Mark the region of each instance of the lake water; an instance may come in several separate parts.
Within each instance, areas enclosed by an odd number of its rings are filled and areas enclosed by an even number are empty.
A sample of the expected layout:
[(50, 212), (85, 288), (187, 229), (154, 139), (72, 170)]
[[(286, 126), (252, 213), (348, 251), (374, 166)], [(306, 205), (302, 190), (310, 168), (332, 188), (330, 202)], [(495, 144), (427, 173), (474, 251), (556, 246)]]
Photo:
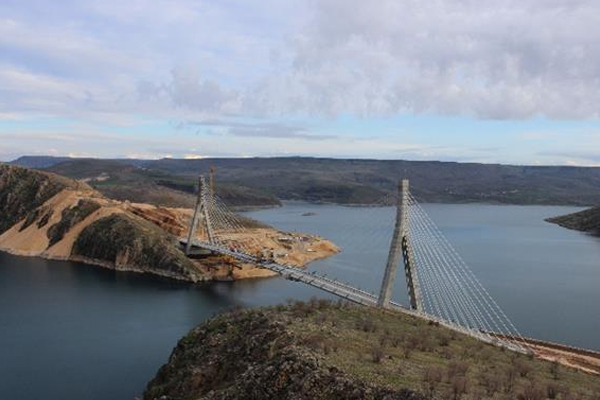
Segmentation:
[[(80, 264), (14, 256), (0, 253), (0, 399), (131, 399), (141, 394), (146, 383), (166, 360), (177, 340), (190, 329), (217, 312), (239, 306), (246, 307), (279, 303), (288, 298), (307, 299), (312, 296), (329, 297), (316, 289), (278, 278), (238, 282), (191, 285), (130, 273), (121, 273)], [(578, 210), (571, 207), (468, 205), (424, 205), (426, 209), (492, 295), (525, 335), (600, 350), (600, 239), (545, 223), (544, 218)], [(377, 291), (382, 276), (393, 219), (393, 210), (290, 203), (281, 208), (248, 213), (281, 229), (315, 233), (331, 239), (344, 249), (335, 257), (315, 262), (308, 267), (372, 291)], [(404, 282), (399, 274), (396, 284), (396, 299), (405, 302)]]

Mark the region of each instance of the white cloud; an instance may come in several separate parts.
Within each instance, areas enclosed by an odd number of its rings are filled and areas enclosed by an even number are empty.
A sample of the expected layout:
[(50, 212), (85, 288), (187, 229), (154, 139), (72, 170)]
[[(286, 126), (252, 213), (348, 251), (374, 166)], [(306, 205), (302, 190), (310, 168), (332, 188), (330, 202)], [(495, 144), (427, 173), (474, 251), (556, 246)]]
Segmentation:
[[(552, 118), (599, 118), (600, 108), (600, 57), (598, 49), (600, 2), (590, 1), (556, 0), (499, 0), (492, 3), (472, 0), (396, 1), (326, 0), (291, 3), (272, 1), (249, 4), (241, 0), (223, 4), (206, 1), (165, 1), (143, 2), (101, 1), (29, 4), (32, 0), (0, 6), (0, 43), (2, 71), (0, 87), (4, 88), (0, 112), (38, 111), (89, 117), (90, 113), (119, 114), (131, 113), (177, 117), (188, 115), (255, 115), (308, 114), (323, 115), (351, 114), (368, 116), (410, 113), (436, 113), (500, 119), (545, 116)], [(22, 90), (13, 88), (26, 78)]]
[(299, 109), (313, 112), (373, 114), (416, 113), (429, 112), (447, 114), (472, 115), (483, 118), (525, 118), (542, 115), (552, 118), (598, 118), (600, 114), (600, 58), (597, 51), (600, 28), (597, 17), (600, 13), (600, 2), (561, 0), (548, 1), (526, 0), (502, 0), (491, 2), (468, 0), (407, 1), (383, 0), (375, 3), (356, 0), (324, 0), (315, 2), (315, 18), (305, 30), (297, 34), (291, 48), (294, 56), (293, 70), (279, 77), (267, 80), (261, 93), (263, 102), (283, 112), (292, 112)]

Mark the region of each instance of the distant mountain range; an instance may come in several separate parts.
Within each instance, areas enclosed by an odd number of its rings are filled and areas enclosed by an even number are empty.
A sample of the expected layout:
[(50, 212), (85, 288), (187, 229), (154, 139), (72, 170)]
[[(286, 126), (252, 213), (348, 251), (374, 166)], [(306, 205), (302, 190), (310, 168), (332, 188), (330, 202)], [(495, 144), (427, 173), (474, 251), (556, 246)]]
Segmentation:
[(156, 197), (155, 202), (166, 201), (166, 205), (191, 204), (198, 174), (207, 174), (211, 167), (216, 168), (217, 194), (236, 205), (275, 205), (281, 200), (298, 200), (347, 204), (372, 204), (394, 191), (399, 179), (410, 178), (412, 192), (420, 201), (456, 203), (475, 202), (521, 204), (544, 204), (589, 205), (600, 204), (600, 168), (559, 166), (526, 166), (426, 161), (340, 159), (293, 157), (285, 158), (237, 158), (136, 160), (76, 159), (57, 157), (26, 156), (11, 162), (23, 166), (46, 169), (72, 178), (83, 179), (108, 196), (124, 199), (134, 196), (137, 201), (153, 202), (153, 199), (140, 199), (136, 196)]

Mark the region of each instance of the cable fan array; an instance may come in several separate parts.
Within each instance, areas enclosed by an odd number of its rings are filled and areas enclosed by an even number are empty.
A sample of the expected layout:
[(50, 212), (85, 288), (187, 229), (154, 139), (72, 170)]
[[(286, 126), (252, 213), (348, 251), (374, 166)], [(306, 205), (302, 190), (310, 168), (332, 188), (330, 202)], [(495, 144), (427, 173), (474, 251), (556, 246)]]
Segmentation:
[(262, 248), (259, 238), (259, 230), (267, 227), (259, 222), (242, 216), (233, 211), (220, 199), (216, 195), (206, 194), (204, 198), (204, 216), (208, 221), (202, 224), (200, 224), (204, 231), (202, 234), (208, 241), (209, 235), (207, 231), (209, 225), (212, 232), (212, 244), (221, 247), (250, 255), (256, 255)]
[[(420, 315), (489, 342), (496, 343), (526, 353), (527, 345), (514, 325), (487, 291), (412, 194), (406, 193), (407, 204), (405, 218), (408, 241), (415, 266), (423, 308), (417, 311)], [(199, 224), (204, 232), (199, 232), (200, 236), (214, 247), (249, 256), (250, 262), (265, 262), (262, 253), (269, 233), (260, 230), (268, 226), (238, 214), (212, 193), (203, 192), (203, 223)], [(392, 213), (372, 207), (359, 213), (358, 221), (341, 221), (342, 227), (341, 242), (361, 243), (372, 250), (374, 243), (389, 245), (391, 233)], [(337, 279), (328, 278), (325, 274), (309, 273), (290, 265), (279, 264), (288, 270), (292, 269), (305, 276), (310, 275), (320, 282), (329, 283), (348, 292), (355, 293), (375, 304), (378, 296)], [(394, 195), (388, 195), (378, 203), (383, 206), (394, 204)], [(353, 236), (360, 233), (360, 240), (350, 237), (345, 239), (345, 235)], [(396, 308), (403, 307), (396, 303), (391, 304)]]
[(526, 344), (518, 330), (483, 286), (472, 271), (414, 197), (408, 192), (408, 213), (407, 217), (410, 242), (415, 260), (423, 307), (422, 313), (451, 324), (457, 325), (491, 341), (509, 342), (521, 350), (526, 352)]

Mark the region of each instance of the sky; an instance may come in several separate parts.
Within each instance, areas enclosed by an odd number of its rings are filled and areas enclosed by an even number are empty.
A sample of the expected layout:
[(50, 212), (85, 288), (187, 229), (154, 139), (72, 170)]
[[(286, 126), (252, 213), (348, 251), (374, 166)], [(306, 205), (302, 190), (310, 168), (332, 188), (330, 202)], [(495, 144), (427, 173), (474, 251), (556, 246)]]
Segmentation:
[(523, 164), (600, 166), (600, 1), (594, 0), (259, 0), (60, 0), (1, 0), (0, 5), (0, 160), (7, 161), (23, 155), (61, 155), (110, 158), (177, 158), (279, 156), (302, 156), (423, 160)]

